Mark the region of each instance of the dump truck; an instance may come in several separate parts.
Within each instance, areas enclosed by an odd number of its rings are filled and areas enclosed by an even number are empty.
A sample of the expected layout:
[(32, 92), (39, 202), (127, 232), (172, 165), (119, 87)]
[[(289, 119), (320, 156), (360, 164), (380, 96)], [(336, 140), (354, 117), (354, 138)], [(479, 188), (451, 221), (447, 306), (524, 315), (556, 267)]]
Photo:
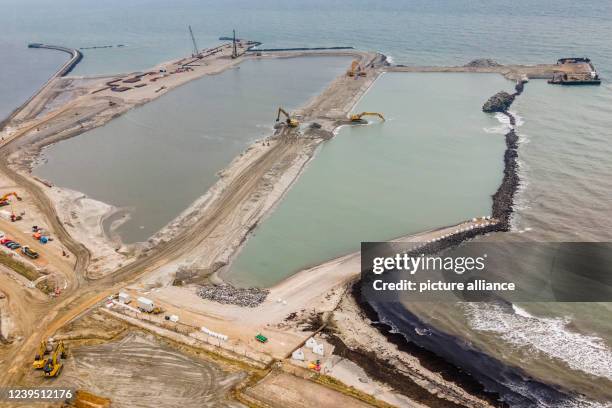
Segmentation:
[(39, 258), (39, 254), (28, 246), (24, 246), (23, 248), (22, 246), (22, 253), (29, 257), (33, 259), (35, 259)]

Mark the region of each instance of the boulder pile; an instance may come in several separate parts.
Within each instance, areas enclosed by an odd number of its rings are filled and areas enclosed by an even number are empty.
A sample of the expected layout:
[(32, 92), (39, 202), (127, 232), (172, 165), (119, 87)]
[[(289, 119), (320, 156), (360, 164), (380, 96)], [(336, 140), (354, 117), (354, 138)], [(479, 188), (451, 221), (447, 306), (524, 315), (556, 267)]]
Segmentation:
[(501, 64), (500, 64), (496, 61), (491, 59), (485, 58), (479, 58), (481, 59), (476, 59), (471, 61), (464, 66), (469, 67), (500, 67), (503, 65)]
[(243, 307), (255, 307), (264, 302), (270, 290), (257, 288), (238, 288), (226, 283), (216, 285), (210, 284), (199, 287), (197, 291), (197, 295), (202, 298), (224, 304), (228, 304), (237, 305)]
[(482, 110), (487, 113), (498, 112), (506, 112), (512, 104), (514, 100), (514, 95), (508, 93), (504, 91), (500, 91), (488, 99), (483, 106)]

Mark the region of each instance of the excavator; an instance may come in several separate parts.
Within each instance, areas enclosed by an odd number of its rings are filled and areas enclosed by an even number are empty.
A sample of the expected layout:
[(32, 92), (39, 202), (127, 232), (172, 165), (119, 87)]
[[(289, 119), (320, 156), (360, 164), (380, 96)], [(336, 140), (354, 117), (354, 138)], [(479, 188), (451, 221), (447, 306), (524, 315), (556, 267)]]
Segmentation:
[(23, 199), (15, 192), (9, 192), (0, 197), (0, 207), (9, 205), (9, 201), (8, 200), (10, 196), (14, 196), (18, 201), (21, 201)]
[(361, 76), (365, 76), (366, 72), (362, 70), (359, 64), (359, 60), (354, 60), (351, 65), (350, 69), (346, 72), (349, 77)]
[(283, 108), (279, 107), (277, 115), (276, 122), (279, 122), (281, 114), (283, 114), (286, 118), (285, 123), (286, 121), (287, 126), (290, 127), (294, 128), (298, 126), (299, 126), (299, 121), (291, 117)]
[(384, 117), (381, 113), (371, 112), (362, 112), (358, 114), (352, 114), (350, 117), (350, 121), (354, 123), (362, 123), (366, 121), (362, 120), (363, 116), (378, 116), (384, 123), (385, 119)]
[(58, 376), (63, 366), (61, 359), (66, 357), (65, 349), (63, 341), (60, 340), (51, 357), (47, 359), (43, 368), (44, 376), (47, 377), (54, 377)]
[(40, 344), (39, 347), (38, 351), (35, 357), (33, 364), (33, 368), (36, 369), (43, 369), (48, 359), (47, 354), (48, 354), (46, 341), (43, 340)]

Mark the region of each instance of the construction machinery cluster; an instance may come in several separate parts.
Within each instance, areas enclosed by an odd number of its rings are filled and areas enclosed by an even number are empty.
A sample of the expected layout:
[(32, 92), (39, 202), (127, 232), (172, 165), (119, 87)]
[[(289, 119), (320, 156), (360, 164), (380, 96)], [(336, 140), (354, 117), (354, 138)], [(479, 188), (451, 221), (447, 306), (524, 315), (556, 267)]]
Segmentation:
[(42, 369), (44, 377), (55, 377), (59, 375), (63, 367), (62, 359), (66, 359), (67, 355), (63, 341), (54, 342), (52, 338), (47, 341), (42, 341), (39, 346), (38, 350), (33, 362), (32, 367), (37, 370), (41, 370)]

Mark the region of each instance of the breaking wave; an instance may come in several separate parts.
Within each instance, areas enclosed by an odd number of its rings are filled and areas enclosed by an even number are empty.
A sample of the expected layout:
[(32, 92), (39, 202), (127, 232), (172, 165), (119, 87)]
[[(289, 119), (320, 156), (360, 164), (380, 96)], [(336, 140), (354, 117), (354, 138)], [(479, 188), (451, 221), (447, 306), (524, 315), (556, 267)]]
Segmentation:
[(612, 352), (599, 337), (581, 334), (567, 328), (571, 321), (568, 317), (556, 318), (546, 318), (533, 316), (520, 307), (513, 305), (512, 311), (497, 304), (477, 304), (467, 303), (463, 305), (471, 327), (476, 330), (496, 333), (506, 342), (517, 347), (527, 349), (531, 352), (538, 352), (566, 363), (571, 369), (581, 371), (596, 376), (612, 380)]

